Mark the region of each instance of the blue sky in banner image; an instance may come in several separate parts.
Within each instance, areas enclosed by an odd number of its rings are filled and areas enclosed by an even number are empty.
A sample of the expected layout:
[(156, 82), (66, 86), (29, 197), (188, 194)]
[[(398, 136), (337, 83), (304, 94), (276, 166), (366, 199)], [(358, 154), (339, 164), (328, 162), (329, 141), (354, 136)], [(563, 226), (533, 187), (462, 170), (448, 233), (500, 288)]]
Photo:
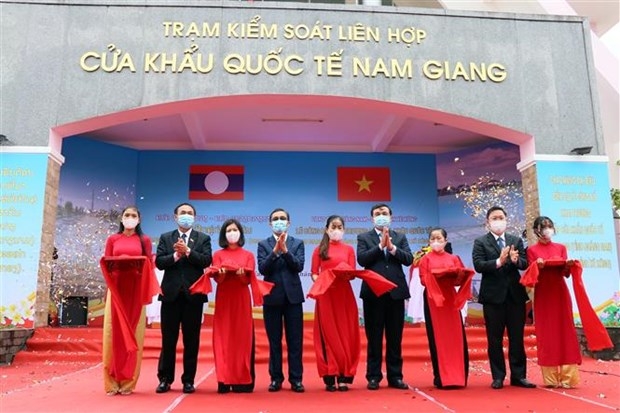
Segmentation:
[(62, 206), (67, 202), (71, 202), (75, 207), (98, 210), (108, 210), (112, 209), (121, 210), (126, 206), (135, 203), (135, 188), (138, 151), (77, 137), (68, 139), (63, 142), (62, 154), (65, 158), (65, 163), (61, 168), (58, 204)]
[[(471, 266), (471, 250), (474, 239), (486, 232), (484, 225), (486, 209), (496, 204), (504, 207), (508, 214), (509, 232), (520, 235), (525, 225), (525, 216), (521, 185), (521, 176), (516, 166), (520, 159), (518, 146), (502, 142), (491, 145), (437, 155), (437, 185), (439, 210), (441, 226), (446, 229), (455, 254), (459, 255), (466, 265)], [(475, 183), (480, 190), (476, 192), (470, 188)]]
[(93, 299), (104, 297), (106, 288), (96, 259), (103, 254), (106, 237), (118, 230), (118, 215), (125, 207), (136, 203), (135, 194), (137, 170), (138, 151), (82, 138), (77, 137), (64, 140), (62, 152), (66, 162), (61, 166), (55, 244), (59, 253), (59, 257), (55, 264), (55, 286), (51, 286), (53, 296), (61, 291), (66, 295), (86, 295)]

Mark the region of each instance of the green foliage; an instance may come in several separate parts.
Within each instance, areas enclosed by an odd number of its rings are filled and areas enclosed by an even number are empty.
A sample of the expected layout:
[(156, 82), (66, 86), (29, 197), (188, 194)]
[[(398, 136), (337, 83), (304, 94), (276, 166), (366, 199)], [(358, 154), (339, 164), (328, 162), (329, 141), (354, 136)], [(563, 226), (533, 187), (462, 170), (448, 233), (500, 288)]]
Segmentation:
[(615, 300), (607, 306), (600, 315), (601, 320), (604, 326), (609, 327), (620, 327), (620, 302), (617, 300)]
[(620, 189), (612, 188), (610, 191), (611, 195), (612, 205), (615, 211), (619, 214), (620, 214)]

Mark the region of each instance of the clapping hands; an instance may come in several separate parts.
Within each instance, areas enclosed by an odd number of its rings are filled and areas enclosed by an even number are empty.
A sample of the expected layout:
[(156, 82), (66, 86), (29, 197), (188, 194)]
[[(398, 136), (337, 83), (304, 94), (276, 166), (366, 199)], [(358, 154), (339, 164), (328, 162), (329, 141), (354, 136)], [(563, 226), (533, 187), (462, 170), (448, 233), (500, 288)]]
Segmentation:
[(519, 258), (519, 252), (513, 245), (509, 245), (502, 248), (499, 259), (501, 264), (501, 265), (505, 265), (509, 259), (513, 264), (516, 264)]
[(388, 227), (384, 227), (382, 231), (380, 243), (381, 250), (382, 249), (386, 248), (387, 252), (392, 250), (394, 246), (392, 242), (392, 240), (389, 234), (389, 229)]
[(284, 254), (288, 252), (288, 250), (286, 244), (286, 233), (283, 233), (278, 236), (276, 244), (273, 250), (274, 254)]

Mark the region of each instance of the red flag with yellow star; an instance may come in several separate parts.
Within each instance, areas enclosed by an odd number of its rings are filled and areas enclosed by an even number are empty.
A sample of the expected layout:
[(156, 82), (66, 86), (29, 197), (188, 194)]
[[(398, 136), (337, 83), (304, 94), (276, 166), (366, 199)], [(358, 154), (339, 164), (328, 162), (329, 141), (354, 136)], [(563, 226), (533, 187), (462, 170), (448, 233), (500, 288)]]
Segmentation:
[(389, 167), (337, 167), (338, 193), (338, 201), (391, 201), (390, 171)]

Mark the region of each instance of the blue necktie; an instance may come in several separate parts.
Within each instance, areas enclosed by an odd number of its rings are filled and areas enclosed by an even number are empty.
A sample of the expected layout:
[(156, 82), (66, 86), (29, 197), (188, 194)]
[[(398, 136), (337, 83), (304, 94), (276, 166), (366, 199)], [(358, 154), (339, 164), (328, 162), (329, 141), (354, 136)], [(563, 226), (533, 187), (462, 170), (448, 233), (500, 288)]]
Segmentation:
[(187, 240), (187, 234), (183, 233), (181, 236), (181, 240), (182, 239), (185, 244)]
[(504, 241), (502, 237), (500, 237), (497, 239), (497, 243), (500, 249), (500, 250), (504, 248)]

